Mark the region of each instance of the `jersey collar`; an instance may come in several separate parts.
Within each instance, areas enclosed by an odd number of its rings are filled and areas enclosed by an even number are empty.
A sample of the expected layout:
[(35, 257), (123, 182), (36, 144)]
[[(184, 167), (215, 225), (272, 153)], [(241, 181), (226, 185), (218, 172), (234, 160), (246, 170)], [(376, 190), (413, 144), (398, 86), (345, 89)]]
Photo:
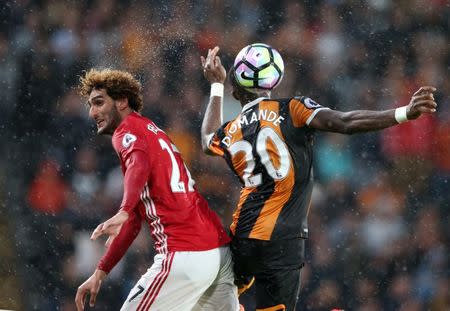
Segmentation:
[(115, 130), (113, 134), (114, 136), (114, 134), (122, 129), (122, 127), (124, 127), (126, 122), (125, 121), (131, 117), (141, 116), (141, 114), (135, 111), (133, 111), (125, 117), (121, 122), (117, 128)]
[(242, 111), (243, 112), (249, 109), (260, 102), (265, 99), (268, 99), (268, 97), (260, 97), (250, 102), (243, 106)]

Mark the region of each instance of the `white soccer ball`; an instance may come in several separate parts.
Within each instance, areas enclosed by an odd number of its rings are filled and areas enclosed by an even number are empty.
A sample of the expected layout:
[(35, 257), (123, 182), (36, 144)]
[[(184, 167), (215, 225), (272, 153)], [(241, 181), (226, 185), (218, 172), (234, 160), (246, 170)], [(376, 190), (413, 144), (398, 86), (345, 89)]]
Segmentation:
[(284, 74), (284, 62), (279, 52), (270, 46), (262, 43), (254, 43), (243, 48), (238, 54), (235, 59), (234, 64), (235, 78), (239, 85), (251, 92), (254, 92), (260, 90), (272, 90), (280, 84)]

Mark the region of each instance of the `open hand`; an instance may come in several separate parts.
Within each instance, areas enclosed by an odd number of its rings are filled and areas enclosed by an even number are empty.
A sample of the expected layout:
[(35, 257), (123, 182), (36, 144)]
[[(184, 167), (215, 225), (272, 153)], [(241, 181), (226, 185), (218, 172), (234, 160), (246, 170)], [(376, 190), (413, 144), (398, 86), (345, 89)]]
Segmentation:
[(435, 92), (436, 88), (429, 86), (422, 86), (419, 90), (414, 93), (407, 107), (407, 118), (410, 120), (418, 118), (421, 114), (426, 113), (434, 113), (436, 110), (437, 104), (434, 100), (433, 92)]

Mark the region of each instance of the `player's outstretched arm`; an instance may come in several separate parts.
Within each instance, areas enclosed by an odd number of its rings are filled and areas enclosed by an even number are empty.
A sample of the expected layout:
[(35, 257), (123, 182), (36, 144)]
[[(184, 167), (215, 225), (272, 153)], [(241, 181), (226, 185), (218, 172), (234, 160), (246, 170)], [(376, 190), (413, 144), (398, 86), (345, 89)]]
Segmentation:
[(215, 131), (221, 126), (223, 121), (222, 114), (222, 108), (224, 84), (226, 77), (226, 71), (222, 64), (220, 59), (217, 54), (220, 48), (216, 46), (212, 50), (208, 50), (208, 55), (205, 57), (201, 56), (201, 61), (203, 72), (205, 77), (211, 84), (211, 93), (208, 105), (202, 122), (201, 133), (201, 138), (202, 148), (205, 153), (211, 155), (215, 155), (209, 151), (208, 145), (211, 138)]
[(408, 105), (400, 108), (382, 111), (377, 111), (357, 110), (348, 112), (344, 112), (328, 109), (321, 110), (313, 119), (309, 125), (310, 127), (321, 130), (346, 134), (351, 134), (361, 132), (373, 131), (382, 129), (410, 120), (417, 119), (421, 114), (428, 113), (435, 113), (437, 105), (434, 99), (433, 93), (436, 89), (430, 86), (423, 86), (413, 94)]

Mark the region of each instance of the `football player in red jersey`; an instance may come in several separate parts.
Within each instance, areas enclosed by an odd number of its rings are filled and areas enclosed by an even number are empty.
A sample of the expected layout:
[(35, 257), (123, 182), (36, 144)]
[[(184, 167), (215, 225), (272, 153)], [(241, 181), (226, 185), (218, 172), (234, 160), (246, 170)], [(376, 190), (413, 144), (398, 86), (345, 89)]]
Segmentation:
[(421, 114), (434, 113), (437, 107), (433, 94), (435, 87), (424, 86), (414, 93), (408, 105), (400, 108), (382, 111), (368, 111), (362, 110), (343, 112), (330, 109), (320, 105), (306, 96), (293, 97), (282, 99), (270, 99), (270, 90), (256, 90), (252, 92), (240, 86), (234, 76), (234, 68), (231, 69), (229, 78), (233, 87), (233, 96), (242, 104), (242, 111), (235, 119), (222, 124), (222, 111), (223, 85), (226, 79), (226, 71), (217, 55), (220, 48), (216, 47), (209, 51), (206, 58), (201, 57), (204, 75), (211, 84), (211, 95), (202, 124), (202, 146), (206, 154), (222, 156), (240, 179), (243, 185), (239, 202), (234, 214), (231, 226), (232, 240), (231, 247), (233, 255), (236, 280), (240, 293), (254, 283), (256, 288), (256, 310), (295, 310), (300, 284), (300, 273), (304, 259), (304, 242), (308, 235), (307, 217), (309, 210), (313, 183), (312, 164), (314, 131), (319, 130), (348, 134), (378, 130), (418, 118)]
[(146, 221), (150, 229), (157, 253), (153, 264), (130, 292), (121, 310), (232, 310), (239, 310), (236, 287), (233, 282), (232, 258), (228, 245), (230, 240), (218, 217), (208, 206), (206, 201), (195, 188), (193, 180), (178, 150), (165, 133), (155, 123), (139, 114), (143, 104), (141, 92), (141, 85), (130, 73), (116, 70), (100, 70), (90, 69), (80, 81), (80, 94), (88, 98), (89, 114), (97, 123), (98, 135), (112, 135), (112, 144), (119, 157), (124, 177), (124, 193), (119, 212), (113, 217), (96, 228), (92, 235), (93, 240), (104, 234), (108, 235), (106, 252), (100, 261), (93, 275), (79, 287), (75, 299), (78, 310), (83, 310), (86, 297), (90, 293), (90, 306), (94, 305), (97, 294), (103, 280), (124, 254), (140, 231), (142, 221)]

